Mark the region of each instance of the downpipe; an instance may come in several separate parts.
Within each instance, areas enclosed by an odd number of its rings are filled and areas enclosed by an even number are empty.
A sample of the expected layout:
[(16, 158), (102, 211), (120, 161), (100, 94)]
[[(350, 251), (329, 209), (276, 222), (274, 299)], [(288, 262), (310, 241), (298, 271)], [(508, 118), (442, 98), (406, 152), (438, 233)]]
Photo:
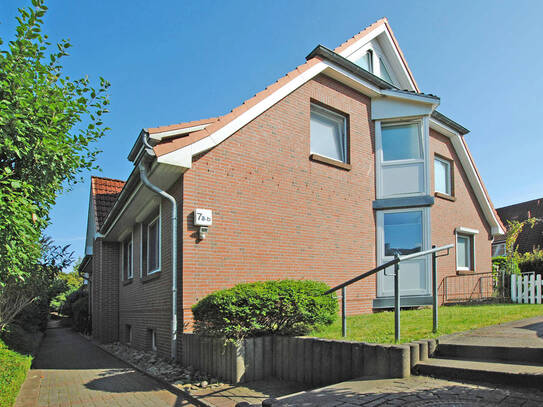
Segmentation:
[[(177, 355), (177, 270), (177, 204), (175, 198), (149, 181), (145, 166), (141, 160), (138, 166), (141, 180), (145, 186), (155, 193), (168, 200), (169, 200), (172, 206), (172, 306), (171, 329), (171, 358), (175, 360)], [(142, 133), (142, 139), (146, 153), (151, 156), (154, 156), (154, 152), (148, 142), (145, 133)]]

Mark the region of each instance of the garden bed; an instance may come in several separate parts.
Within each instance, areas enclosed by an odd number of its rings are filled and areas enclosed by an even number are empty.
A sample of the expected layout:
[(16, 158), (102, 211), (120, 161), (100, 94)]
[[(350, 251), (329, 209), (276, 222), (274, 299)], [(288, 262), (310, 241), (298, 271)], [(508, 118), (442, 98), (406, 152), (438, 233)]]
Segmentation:
[[(401, 310), (401, 341), (405, 343), (421, 339), (438, 337), (444, 335), (536, 316), (543, 315), (543, 305), (513, 304), (493, 304), (491, 305), (465, 305), (443, 306), (439, 308), (439, 329), (437, 333), (432, 333), (432, 311), (431, 307), (415, 310)], [(341, 338), (341, 320), (337, 320), (331, 325), (315, 331), (310, 336), (333, 339), (344, 339), (376, 343), (394, 343), (394, 311), (352, 316), (347, 316), (347, 338)]]

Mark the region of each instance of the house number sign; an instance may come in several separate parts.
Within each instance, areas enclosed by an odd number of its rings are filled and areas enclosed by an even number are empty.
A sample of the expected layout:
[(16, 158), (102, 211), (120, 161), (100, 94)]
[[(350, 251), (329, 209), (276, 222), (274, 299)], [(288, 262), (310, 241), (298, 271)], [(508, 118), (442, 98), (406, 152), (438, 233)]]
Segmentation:
[(194, 225), (197, 226), (208, 226), (212, 225), (212, 210), (206, 209), (195, 209), (194, 216)]

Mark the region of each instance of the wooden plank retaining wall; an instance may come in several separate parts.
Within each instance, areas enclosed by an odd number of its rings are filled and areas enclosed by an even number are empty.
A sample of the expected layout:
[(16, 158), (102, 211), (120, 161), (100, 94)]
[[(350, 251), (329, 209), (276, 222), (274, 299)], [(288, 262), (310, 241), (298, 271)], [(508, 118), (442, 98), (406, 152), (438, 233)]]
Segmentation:
[(236, 383), (255, 381), (274, 377), (279, 379), (319, 386), (330, 384), (362, 376), (373, 376), (383, 378), (400, 378), (409, 376), (411, 367), (421, 358), (427, 357), (429, 349), (435, 349), (435, 341), (420, 341), (416, 343), (403, 345), (385, 345), (302, 337), (291, 337), (271, 336), (245, 339), (236, 345), (218, 338), (203, 337), (185, 332), (182, 336), (183, 346), (183, 364), (204, 372), (227, 382)]

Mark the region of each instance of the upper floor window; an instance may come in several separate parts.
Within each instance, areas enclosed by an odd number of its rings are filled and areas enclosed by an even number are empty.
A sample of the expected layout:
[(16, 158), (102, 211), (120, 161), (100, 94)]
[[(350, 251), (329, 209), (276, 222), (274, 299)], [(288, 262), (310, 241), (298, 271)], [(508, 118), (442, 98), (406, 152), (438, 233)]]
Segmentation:
[(393, 84), (393, 81), (390, 75), (382, 58), (379, 58), (380, 77), (386, 81), (391, 84)]
[(367, 71), (373, 73), (373, 52), (369, 49), (362, 57), (355, 61), (355, 65), (356, 64)]
[(450, 161), (439, 157), (434, 157), (434, 174), (435, 192), (436, 192), (452, 196), (452, 166)]
[(132, 233), (128, 238), (124, 240), (122, 248), (123, 255), (122, 260), (123, 276), (127, 279), (133, 278), (133, 250)]
[(348, 162), (347, 143), (347, 121), (345, 116), (311, 103), (310, 134), (310, 148), (312, 154), (316, 154), (339, 161), (346, 163)]
[(422, 146), (420, 126), (418, 123), (408, 123), (404, 124), (384, 125), (381, 130), (381, 135), (383, 155), (383, 161), (391, 161), (415, 159), (422, 159)]

